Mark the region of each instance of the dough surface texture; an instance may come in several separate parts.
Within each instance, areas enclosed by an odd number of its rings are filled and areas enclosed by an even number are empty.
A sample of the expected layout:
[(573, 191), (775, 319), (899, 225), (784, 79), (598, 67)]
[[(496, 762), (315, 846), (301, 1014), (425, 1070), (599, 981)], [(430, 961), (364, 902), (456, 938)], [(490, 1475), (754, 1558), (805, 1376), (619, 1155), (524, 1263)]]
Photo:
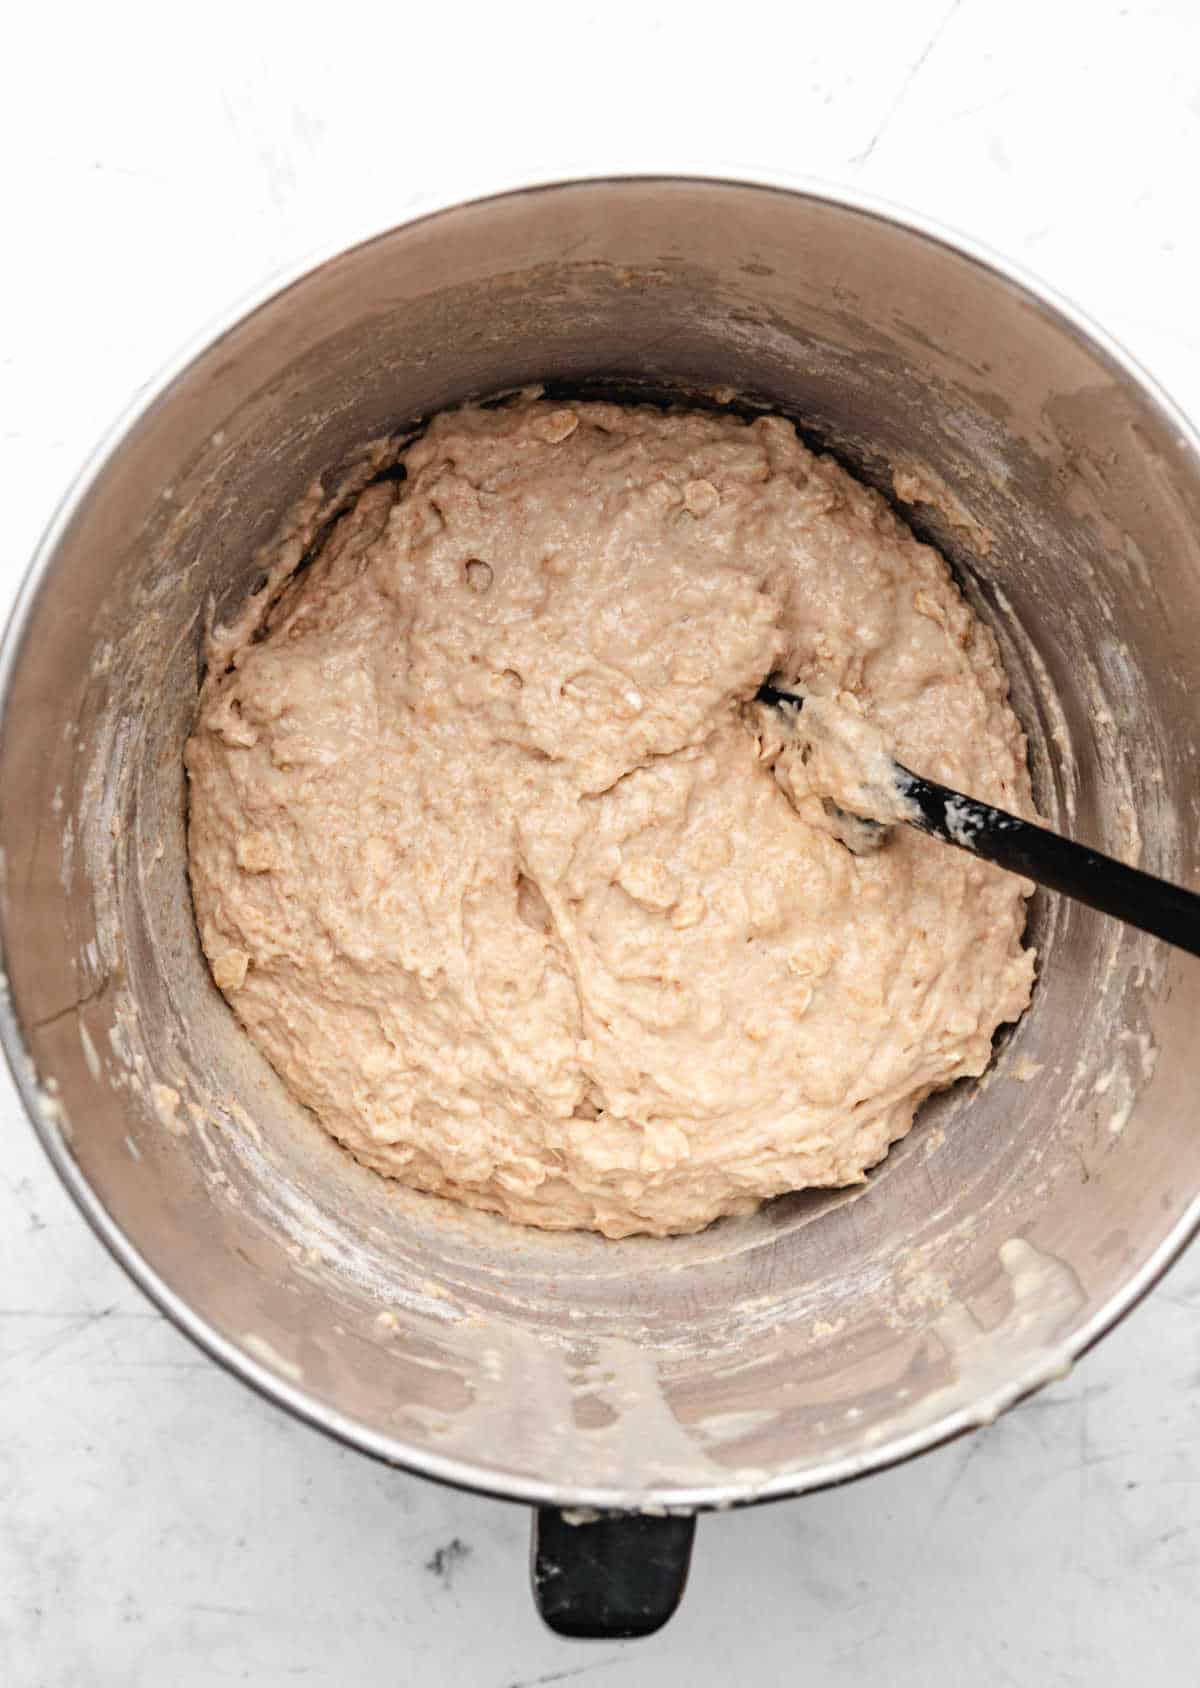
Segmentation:
[(803, 446), (787, 422), (523, 397), (506, 405), (442, 413), (402, 455), (407, 477), (367, 486), (300, 573), (252, 602), (235, 631), (218, 632), (188, 748), (190, 870), (198, 925), (215, 981), (288, 1088), (364, 1164), (405, 1183), (540, 1227), (592, 1227), (610, 1236), (691, 1231), (787, 1190), (861, 1182), (931, 1091), (987, 1067), (993, 1030), (1027, 1006), (1035, 958), (1021, 944), (1028, 884), (899, 825), (876, 853), (856, 857), (836, 837), (819, 757), (787, 756), (754, 691), (772, 673), (870, 723), (907, 767), (986, 800), (1032, 816), (1026, 750), (993, 637), (969, 611), (940, 556), (916, 541), (876, 494)]

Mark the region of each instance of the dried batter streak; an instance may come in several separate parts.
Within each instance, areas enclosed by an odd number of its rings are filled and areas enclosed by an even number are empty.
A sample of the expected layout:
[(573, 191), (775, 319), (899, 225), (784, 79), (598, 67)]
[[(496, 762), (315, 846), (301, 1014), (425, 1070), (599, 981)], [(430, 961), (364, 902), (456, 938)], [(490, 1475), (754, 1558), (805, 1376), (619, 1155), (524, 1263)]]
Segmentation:
[(912, 769), (1017, 812), (1032, 813), (1025, 747), (993, 639), (968, 610), (940, 558), (832, 461), (811, 455), (786, 422), (528, 399), (441, 415), (406, 453), (407, 479), (364, 490), (309, 569), (247, 618), (210, 667), (186, 759), (191, 778), (190, 860), (197, 919), (214, 978), (289, 1088), (364, 1164), (413, 1185), (544, 1228), (593, 1227), (611, 1236), (692, 1231), (785, 1190), (857, 1182), (905, 1131), (926, 1094), (988, 1064), (992, 1031), (1027, 1005), (1034, 957), (1022, 947), (1025, 883), (901, 826), (875, 855), (855, 856), (833, 835), (820, 786), (793, 769), (788, 798), (770, 770), (774, 750), (744, 707), (768, 672), (781, 672), (812, 696), (844, 694)]

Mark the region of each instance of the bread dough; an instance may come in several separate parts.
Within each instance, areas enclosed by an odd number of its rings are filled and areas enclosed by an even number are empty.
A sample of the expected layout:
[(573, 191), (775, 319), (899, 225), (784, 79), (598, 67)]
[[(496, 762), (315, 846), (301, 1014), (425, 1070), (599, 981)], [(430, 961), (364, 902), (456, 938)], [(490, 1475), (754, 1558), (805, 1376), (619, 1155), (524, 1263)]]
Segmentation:
[(415, 1186), (545, 1228), (594, 1227), (609, 1236), (692, 1231), (785, 1190), (861, 1182), (932, 1090), (986, 1068), (993, 1030), (1027, 1005), (1034, 955), (1021, 947), (1026, 883), (900, 826), (877, 853), (856, 857), (834, 835), (821, 786), (793, 769), (788, 796), (772, 773), (779, 747), (748, 700), (773, 672), (872, 721), (907, 767), (1008, 809), (1032, 814), (1025, 746), (993, 638), (967, 608), (939, 555), (915, 540), (876, 494), (804, 447), (787, 422), (587, 403), (560, 405), (526, 395), (507, 405), (441, 414), (403, 456), (408, 478), (366, 488), (304, 572), (258, 599), (210, 664), (189, 746), (191, 876), (200, 934), (217, 983), (291, 1092), (365, 1165)]

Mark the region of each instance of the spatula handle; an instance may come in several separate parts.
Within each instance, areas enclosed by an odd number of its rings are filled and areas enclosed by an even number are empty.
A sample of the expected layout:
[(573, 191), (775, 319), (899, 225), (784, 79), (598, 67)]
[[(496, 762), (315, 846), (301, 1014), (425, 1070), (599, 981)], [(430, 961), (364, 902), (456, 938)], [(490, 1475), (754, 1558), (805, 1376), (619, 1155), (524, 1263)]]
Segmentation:
[(900, 788), (916, 807), (910, 824), (1010, 871), (1018, 873), (1162, 939), (1174, 946), (1200, 956), (1200, 895), (1129, 866), (1032, 823), (916, 775), (897, 764)]

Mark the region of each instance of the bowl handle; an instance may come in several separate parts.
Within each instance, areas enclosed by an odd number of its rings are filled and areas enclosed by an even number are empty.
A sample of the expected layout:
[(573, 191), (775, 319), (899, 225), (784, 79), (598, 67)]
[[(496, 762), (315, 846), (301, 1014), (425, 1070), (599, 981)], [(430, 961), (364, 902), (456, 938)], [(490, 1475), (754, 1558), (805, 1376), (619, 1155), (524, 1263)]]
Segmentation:
[(534, 1513), (532, 1540), (532, 1578), (534, 1598), (543, 1621), (557, 1634), (576, 1639), (630, 1639), (649, 1635), (661, 1628), (676, 1610), (686, 1585), (695, 1528), (695, 1516), (653, 1516), (636, 1513), (607, 1513), (578, 1522), (557, 1509), (540, 1508)]

